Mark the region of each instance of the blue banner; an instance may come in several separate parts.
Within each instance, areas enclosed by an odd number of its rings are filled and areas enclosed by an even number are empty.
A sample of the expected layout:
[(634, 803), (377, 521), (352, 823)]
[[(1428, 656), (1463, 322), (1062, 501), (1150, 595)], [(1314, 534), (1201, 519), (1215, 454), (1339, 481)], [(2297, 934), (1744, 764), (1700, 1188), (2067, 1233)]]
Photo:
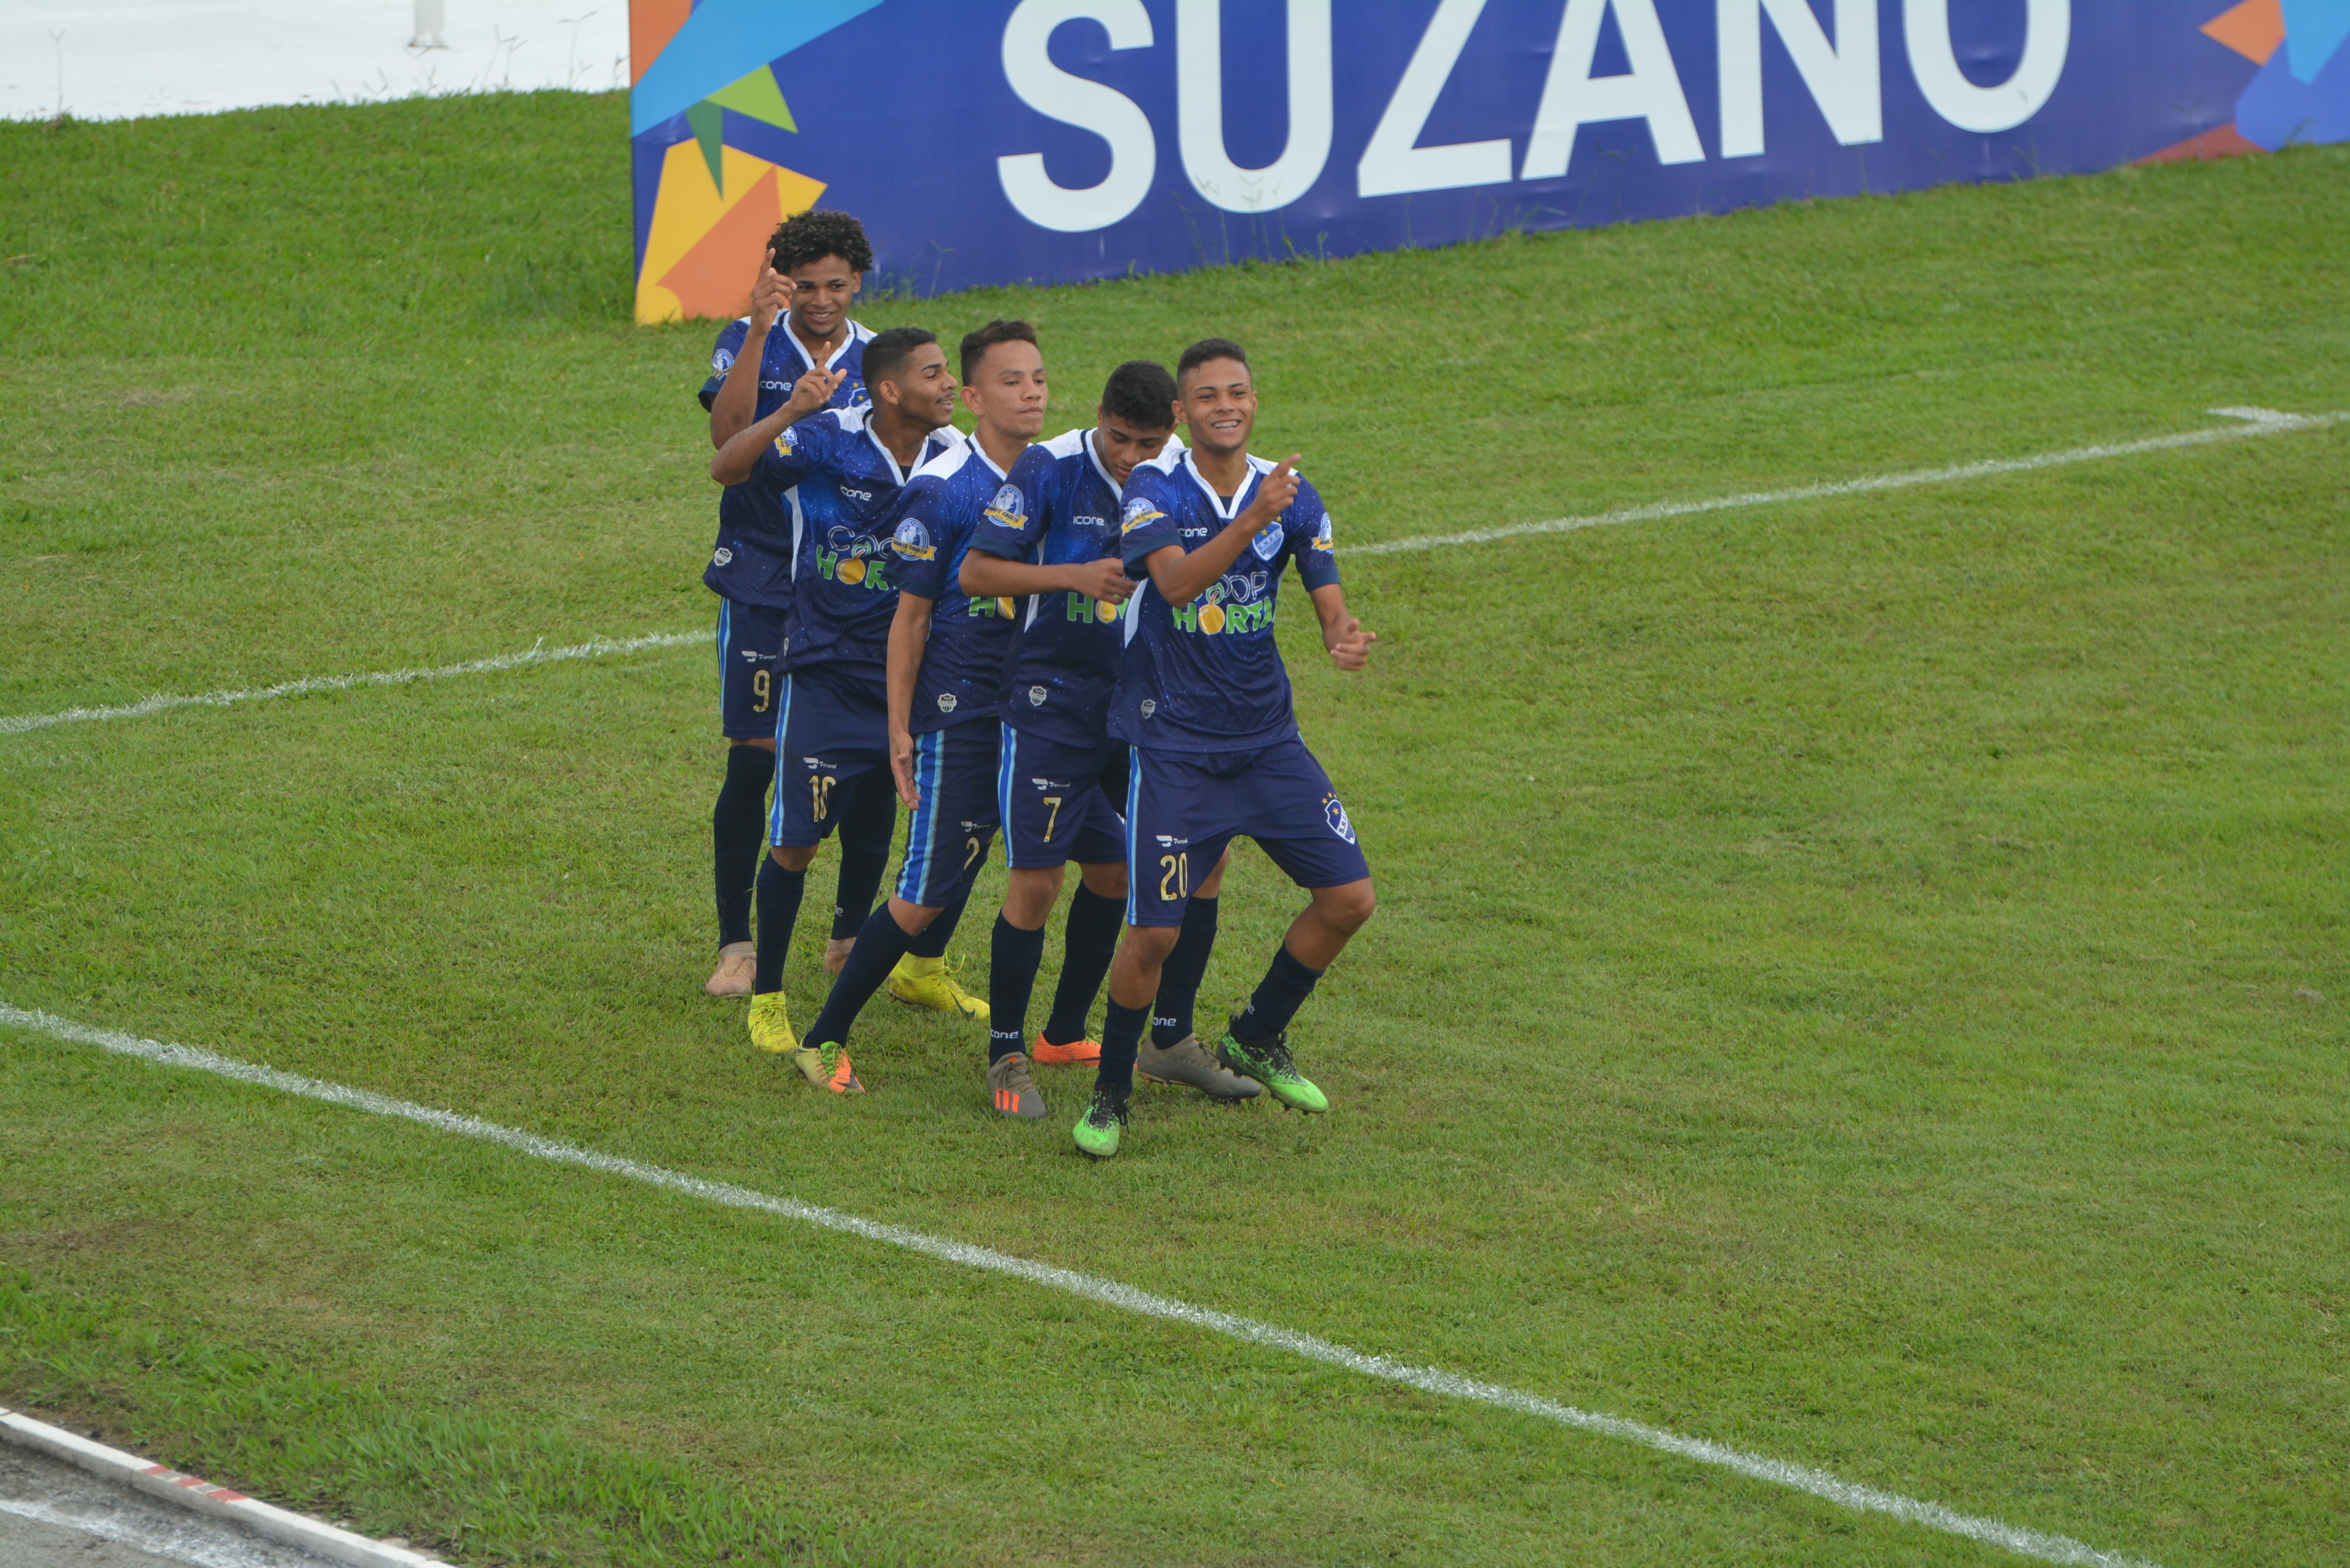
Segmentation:
[(1068, 281), (1243, 261), (1450, 244), (1509, 230), (1605, 224), (1819, 197), (2099, 170), (2136, 160), (2350, 138), (2350, 0), (702, 0), (640, 67), (635, 103), (640, 317), (733, 314), (775, 218), (817, 202), (858, 214), (875, 242), (881, 284), (922, 295), (986, 283)]

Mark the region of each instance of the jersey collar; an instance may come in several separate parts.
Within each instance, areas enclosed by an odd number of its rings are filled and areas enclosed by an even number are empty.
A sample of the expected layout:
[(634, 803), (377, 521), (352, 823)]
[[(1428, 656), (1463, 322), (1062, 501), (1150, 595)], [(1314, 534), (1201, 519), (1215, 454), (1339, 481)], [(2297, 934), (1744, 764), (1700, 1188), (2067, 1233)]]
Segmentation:
[[(839, 345), (827, 359), (823, 368), (829, 370), (837, 368), (848, 351), (872, 335), (853, 320), (848, 323), (848, 330)], [(787, 317), (779, 321), (783, 337), (806, 371), (817, 369), (805, 344), (797, 337)]]
[(1228, 523), (1235, 519), (1251, 500), (1263, 475), (1272, 471), (1273, 465), (1252, 454), (1246, 459), (1251, 472), (1249, 479), (1228, 504), (1199, 471), (1190, 451), (1186, 449), (1183, 457), (1183, 464), (1221, 520)]

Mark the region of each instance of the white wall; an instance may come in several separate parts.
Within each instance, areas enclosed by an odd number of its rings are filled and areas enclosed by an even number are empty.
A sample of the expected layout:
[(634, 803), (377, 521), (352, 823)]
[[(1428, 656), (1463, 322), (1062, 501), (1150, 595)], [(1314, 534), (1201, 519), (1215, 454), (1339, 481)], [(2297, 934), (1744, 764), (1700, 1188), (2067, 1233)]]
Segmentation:
[(600, 91), (627, 86), (627, 0), (424, 0), (444, 16), (443, 47), (413, 47), (419, 0), (0, 0), (0, 118), (47, 119), (63, 110), (89, 119), (199, 112), (274, 104), (366, 101), (434, 92), (550, 88)]

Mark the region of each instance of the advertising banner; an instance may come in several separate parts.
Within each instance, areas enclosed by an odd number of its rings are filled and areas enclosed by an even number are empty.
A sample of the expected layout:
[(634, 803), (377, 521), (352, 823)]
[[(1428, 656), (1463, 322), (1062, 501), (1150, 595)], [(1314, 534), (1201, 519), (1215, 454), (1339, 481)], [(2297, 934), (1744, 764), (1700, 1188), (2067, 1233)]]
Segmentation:
[(1595, 225), (1819, 197), (2099, 170), (2155, 156), (2202, 156), (2350, 138), (2349, 0), (632, 0), (631, 113), (639, 320), (740, 315), (766, 235), (781, 217), (820, 202), (858, 215), (875, 242), (879, 286), (920, 295), (1012, 281), (1061, 282), (1238, 262), (1444, 244), (1513, 230)]

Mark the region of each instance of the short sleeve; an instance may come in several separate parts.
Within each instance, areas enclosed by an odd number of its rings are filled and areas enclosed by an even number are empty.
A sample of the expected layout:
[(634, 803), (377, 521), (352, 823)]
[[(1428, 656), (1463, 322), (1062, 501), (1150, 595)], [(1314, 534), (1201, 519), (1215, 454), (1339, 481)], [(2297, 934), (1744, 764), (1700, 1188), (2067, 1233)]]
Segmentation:
[(822, 464), (827, 447), (824, 416), (819, 415), (787, 427), (762, 455), (755, 476), (781, 491), (794, 488)]
[(717, 339), (712, 355), (709, 376), (699, 392), (699, 400), (705, 410), (711, 410), (728, 373), (747, 339), (748, 323), (738, 319), (723, 328)]
[(1318, 493), (1309, 483), (1301, 481), (1299, 493), (1284, 515), (1289, 548), (1297, 564), (1299, 576), (1309, 590), (1337, 583), (1341, 579), (1336, 564), (1331, 519)]
[(955, 541), (948, 516), (951, 487), (940, 478), (924, 474), (914, 479), (900, 492), (889, 540), (894, 576), (901, 590), (934, 602), (947, 597), (949, 567), (955, 554)]
[(1030, 561), (1049, 528), (1047, 485), (1057, 462), (1045, 446), (1036, 444), (1017, 460), (972, 534), (972, 548), (986, 555), (1012, 561)]
[(1163, 472), (1150, 468), (1137, 468), (1126, 487), (1120, 519), (1120, 556), (1129, 577), (1139, 580), (1148, 574), (1142, 564), (1149, 555), (1170, 545), (1181, 546), (1181, 536)]

